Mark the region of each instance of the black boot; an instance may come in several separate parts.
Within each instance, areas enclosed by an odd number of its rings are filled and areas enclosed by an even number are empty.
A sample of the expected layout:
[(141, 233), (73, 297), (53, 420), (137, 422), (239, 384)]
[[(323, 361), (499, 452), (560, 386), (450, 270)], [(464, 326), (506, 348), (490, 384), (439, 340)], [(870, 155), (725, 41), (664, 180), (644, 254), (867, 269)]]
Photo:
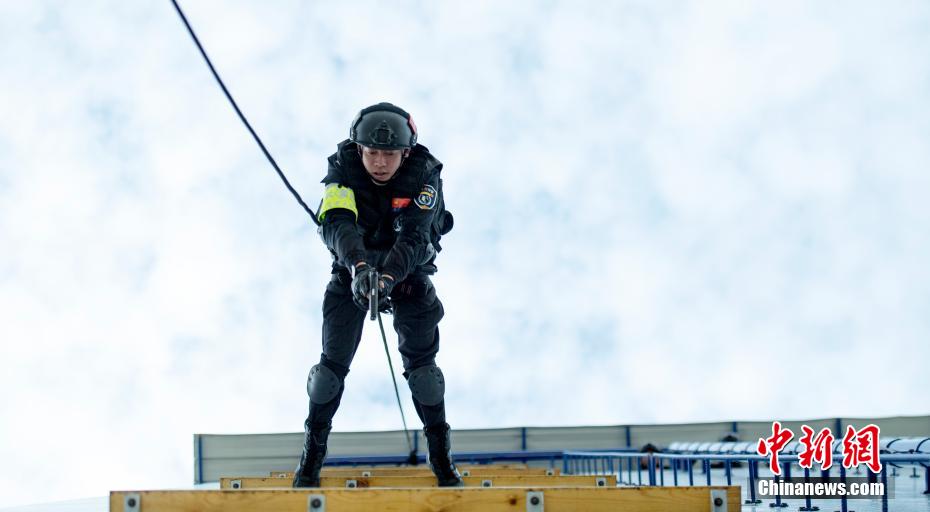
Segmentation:
[(332, 427), (322, 427), (305, 425), (305, 439), (303, 451), (298, 465), (295, 471), (295, 476), (293, 482), (293, 487), (320, 487), (320, 474), (327, 450), (327, 439)]
[(424, 428), (424, 432), (427, 440), (430, 466), (437, 478), (439, 487), (463, 487), (464, 483), (453, 461), (451, 450), (451, 442), (450, 427), (446, 422), (438, 425)]

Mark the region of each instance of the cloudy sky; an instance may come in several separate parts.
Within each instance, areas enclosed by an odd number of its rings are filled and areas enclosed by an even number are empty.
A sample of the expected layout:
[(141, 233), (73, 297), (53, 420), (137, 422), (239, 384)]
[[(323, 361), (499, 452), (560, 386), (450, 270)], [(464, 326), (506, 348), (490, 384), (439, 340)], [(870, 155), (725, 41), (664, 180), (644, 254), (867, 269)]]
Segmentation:
[[(312, 206), (318, 203), (326, 161), (359, 108), (387, 99), (413, 112), (424, 143), (444, 162), (444, 192), (457, 227), (443, 242), (435, 284), (446, 307), (439, 363), (446, 374), (448, 415), (454, 428), (783, 419), (928, 414), (930, 298), (930, 5), (925, 2), (404, 2), (387, 9), (378, 2), (189, 1), (186, 12), (237, 99), (296, 188)], [(331, 260), (309, 219), (278, 179), (217, 88), (168, 0), (128, 2), (1, 2), (0, 7), (0, 311), (0, 506), (101, 495), (112, 489), (189, 485), (192, 479), (192, 433), (297, 432), (306, 413), (305, 378), (320, 351), (321, 299)], [(338, 430), (396, 429), (400, 424), (377, 329), (369, 323), (334, 427)]]

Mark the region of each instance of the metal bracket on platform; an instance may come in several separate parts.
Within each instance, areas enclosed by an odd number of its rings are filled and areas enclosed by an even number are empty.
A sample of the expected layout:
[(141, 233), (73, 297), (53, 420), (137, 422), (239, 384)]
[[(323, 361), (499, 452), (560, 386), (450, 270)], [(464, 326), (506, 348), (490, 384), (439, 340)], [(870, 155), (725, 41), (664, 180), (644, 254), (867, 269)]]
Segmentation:
[(308, 512), (325, 512), (326, 508), (326, 500), (325, 495), (321, 494), (310, 494), (308, 497)]
[(482, 480), (481, 485), (483, 487), (492, 487), (493, 483), (491, 479), (484, 479), (486, 480)]
[(727, 505), (727, 490), (713, 489), (710, 492), (710, 496), (711, 512), (726, 512), (728, 508)]
[(371, 471), (363, 471), (361, 475), (361, 476), (366, 478), (371, 477)]
[(139, 512), (141, 509), (141, 496), (137, 493), (127, 493), (124, 497), (124, 512)]
[(595, 481), (597, 487), (605, 487), (607, 482), (606, 477), (597, 477)]
[(555, 471), (551, 468), (546, 470), (546, 476), (553, 476), (555, 475)]
[(240, 489), (241, 487), (241, 480), (232, 480), (230, 483), (231, 488), (234, 489)]
[(528, 491), (526, 498), (526, 508), (527, 512), (544, 512), (544, 496), (543, 492), (539, 491)]
[(345, 482), (345, 487), (348, 488), (357, 488), (358, 484), (357, 480), (351, 479), (347, 479)]

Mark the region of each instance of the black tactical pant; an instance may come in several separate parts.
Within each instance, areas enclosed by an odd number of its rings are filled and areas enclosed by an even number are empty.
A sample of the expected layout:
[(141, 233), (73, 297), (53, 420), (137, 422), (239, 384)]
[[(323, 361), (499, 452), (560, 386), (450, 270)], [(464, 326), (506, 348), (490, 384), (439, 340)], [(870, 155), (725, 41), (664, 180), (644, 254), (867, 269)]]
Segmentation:
[[(310, 411), (306, 426), (320, 428), (330, 425), (340, 402), (344, 387), (344, 381), (361, 339), (362, 332), (368, 313), (362, 310), (354, 303), (350, 287), (351, 279), (348, 273), (336, 272), (326, 288), (323, 303), (322, 351), (320, 363), (333, 371), (343, 382), (336, 397), (326, 404), (310, 403)], [(399, 339), (399, 346), (406, 378), (409, 372), (419, 367), (435, 364), (435, 357), (439, 348), (439, 333), (438, 324), (444, 314), (444, 309), (428, 276), (411, 276), (396, 285), (391, 295), (393, 307), (393, 324)], [(425, 427), (445, 423), (444, 401), (434, 406), (425, 406), (414, 399), (415, 408)]]

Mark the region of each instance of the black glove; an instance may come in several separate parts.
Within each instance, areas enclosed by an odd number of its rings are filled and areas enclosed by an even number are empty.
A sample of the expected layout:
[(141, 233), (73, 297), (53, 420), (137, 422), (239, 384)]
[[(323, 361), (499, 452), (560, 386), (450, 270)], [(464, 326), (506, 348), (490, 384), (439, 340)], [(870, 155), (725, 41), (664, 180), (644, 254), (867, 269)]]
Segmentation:
[[(378, 310), (383, 313), (392, 312), (392, 304), (390, 300), (390, 294), (395, 286), (395, 280), (390, 276), (385, 276), (383, 275), (379, 277), (378, 283), (379, 287), (378, 297), (379, 301), (378, 306)], [(370, 303), (367, 301), (366, 305)]]
[(369, 301), (368, 296), (371, 290), (370, 281), (370, 277), (374, 269), (366, 263), (362, 263), (354, 268), (354, 273), (351, 285), (351, 290), (353, 295), (353, 299), (356, 305), (361, 309), (367, 311)]
[(379, 284), (380, 288), (379, 295), (382, 301), (388, 298), (395, 286), (396, 282), (392, 276), (388, 275), (381, 275), (380, 277)]

